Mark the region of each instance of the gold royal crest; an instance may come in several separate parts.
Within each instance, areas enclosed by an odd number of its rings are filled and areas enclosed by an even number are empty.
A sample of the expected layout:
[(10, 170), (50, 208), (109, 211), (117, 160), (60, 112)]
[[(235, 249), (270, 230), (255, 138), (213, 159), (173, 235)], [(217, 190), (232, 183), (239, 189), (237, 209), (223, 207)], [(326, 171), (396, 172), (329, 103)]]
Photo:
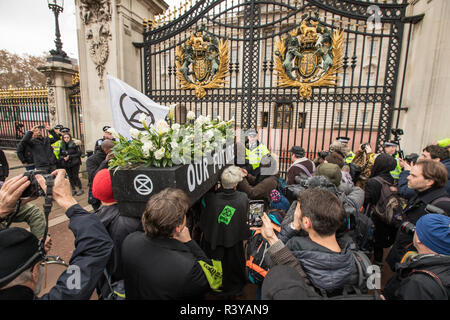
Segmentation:
[(195, 34), (191, 33), (190, 38), (182, 45), (177, 47), (176, 55), (177, 77), (179, 79), (182, 90), (195, 89), (196, 96), (201, 99), (207, 94), (205, 89), (214, 88), (222, 88), (226, 82), (224, 77), (228, 76), (229, 60), (229, 56), (228, 41), (221, 40), (217, 40), (217, 37), (203, 34), (205, 27), (203, 25), (196, 30)]
[(329, 86), (334, 86), (338, 79), (338, 73), (342, 70), (343, 64), (343, 31), (337, 30), (332, 33), (328, 28), (321, 25), (317, 14), (313, 17), (308, 17), (306, 14), (302, 16), (302, 20), (298, 27), (277, 42), (275, 52), (275, 69), (278, 74), (278, 87), (297, 87), (300, 95), (304, 98), (309, 98), (312, 93), (312, 87)]

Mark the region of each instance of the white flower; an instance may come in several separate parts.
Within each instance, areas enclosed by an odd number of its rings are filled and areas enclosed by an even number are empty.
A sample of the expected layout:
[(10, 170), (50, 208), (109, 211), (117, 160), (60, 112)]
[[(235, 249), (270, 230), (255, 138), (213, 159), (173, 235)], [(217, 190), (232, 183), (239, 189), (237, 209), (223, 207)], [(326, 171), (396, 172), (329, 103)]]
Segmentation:
[(145, 113), (141, 113), (139, 116), (139, 122), (144, 123), (142, 122), (146, 121), (147, 115)]
[(180, 124), (176, 123), (175, 122), (172, 126), (172, 130), (179, 130), (180, 128)]
[(179, 148), (178, 147), (178, 143), (176, 141), (172, 141), (170, 144), (172, 148), (173, 149)]
[(163, 158), (165, 153), (165, 151), (164, 147), (160, 147), (162, 148), (158, 150), (154, 153), (155, 159), (159, 160)]
[(207, 141), (210, 141), (214, 136), (214, 131), (212, 130), (208, 130), (204, 132), (203, 135), (203, 139)]
[(207, 122), (207, 118), (205, 116), (201, 115), (195, 120), (195, 124), (199, 126), (201, 126)]
[(218, 114), (216, 118), (217, 122), (220, 122), (221, 120), (221, 116), (219, 115)]
[(191, 111), (189, 111), (186, 116), (187, 120), (194, 120), (196, 117), (195, 112)]
[(137, 139), (139, 137), (140, 131), (134, 128), (131, 128), (129, 131), (129, 132), (131, 136), (132, 137)]
[(146, 141), (142, 147), (142, 150), (145, 156), (147, 157), (151, 154), (149, 153), (152, 152), (156, 149), (155, 148), (152, 143), (151, 141), (147, 141), (147, 143)]
[(155, 128), (158, 133), (161, 134), (167, 133), (170, 129), (170, 127), (166, 121), (164, 120), (158, 120), (156, 123)]

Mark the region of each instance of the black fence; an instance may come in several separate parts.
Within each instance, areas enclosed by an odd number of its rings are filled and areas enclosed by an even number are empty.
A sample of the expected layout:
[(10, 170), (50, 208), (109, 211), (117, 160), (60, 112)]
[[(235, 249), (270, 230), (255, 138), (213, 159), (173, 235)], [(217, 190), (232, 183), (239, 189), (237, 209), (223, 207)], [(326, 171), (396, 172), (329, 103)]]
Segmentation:
[(0, 91), (0, 147), (7, 149), (15, 149), (25, 133), (33, 127), (37, 125), (43, 125), (46, 123), (50, 123), (48, 105), (47, 89), (9, 89)]

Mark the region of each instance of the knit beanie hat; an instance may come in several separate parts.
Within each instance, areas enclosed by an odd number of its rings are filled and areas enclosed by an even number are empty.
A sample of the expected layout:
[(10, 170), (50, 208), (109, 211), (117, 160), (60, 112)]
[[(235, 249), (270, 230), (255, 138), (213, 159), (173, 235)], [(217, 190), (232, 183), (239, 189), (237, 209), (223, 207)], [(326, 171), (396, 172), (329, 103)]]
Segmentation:
[(113, 195), (112, 185), (110, 173), (109, 169), (101, 169), (95, 176), (93, 181), (92, 190), (92, 195), (97, 199), (103, 202), (108, 203), (116, 202)]
[[(31, 267), (38, 262), (43, 259), (39, 249), (39, 241), (33, 234), (22, 228), (16, 227), (11, 228), (0, 231), (0, 288), (6, 285), (17, 277), (21, 273)], [(6, 277), (12, 275), (16, 270), (16, 275), (11, 278), (9, 277), (6, 281)]]
[(271, 202), (278, 203), (281, 199), (281, 194), (275, 189), (273, 189), (270, 194)]
[(426, 214), (419, 219), (416, 224), (416, 233), (419, 240), (428, 248), (436, 253), (446, 255), (450, 255), (450, 217), (440, 214)]
[(342, 179), (342, 174), (341, 170), (338, 165), (330, 163), (322, 163), (322, 164), (318, 166), (316, 173), (317, 176), (323, 176), (327, 177), (337, 188), (340, 184)]

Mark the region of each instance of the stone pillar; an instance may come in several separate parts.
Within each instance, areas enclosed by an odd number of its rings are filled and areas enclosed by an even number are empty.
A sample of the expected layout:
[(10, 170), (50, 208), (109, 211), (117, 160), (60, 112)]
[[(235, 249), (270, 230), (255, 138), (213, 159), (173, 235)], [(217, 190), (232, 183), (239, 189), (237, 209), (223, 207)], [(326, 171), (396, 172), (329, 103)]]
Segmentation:
[(47, 79), (46, 84), (48, 92), (48, 104), (50, 115), (50, 125), (53, 127), (58, 124), (64, 125), (73, 131), (71, 117), (71, 113), (68, 88), (72, 85), (72, 76), (77, 73), (76, 67), (72, 63), (68, 63), (56, 61), (49, 61), (44, 65), (37, 68), (40, 72), (44, 73)]
[[(406, 131), (401, 143), (406, 153), (420, 153), (424, 147), (440, 139), (450, 136), (449, 122), (450, 118), (449, 106), (450, 102), (450, 92), (449, 88), (450, 78), (450, 59), (448, 55), (450, 51), (450, 38), (449, 34), (450, 26), (450, 0), (412, 0), (408, 10), (408, 16), (415, 16), (425, 13), (424, 19), (413, 26), (407, 66), (402, 106), (408, 108), (407, 112), (402, 114), (399, 127)], [(405, 40), (404, 47), (406, 47), (408, 26), (405, 31)]]
[(141, 66), (140, 49), (134, 47), (133, 42), (141, 43), (143, 39), (143, 19), (153, 19), (154, 15), (162, 13), (168, 6), (163, 0), (75, 0), (77, 15), (77, 26), (80, 73), (80, 91), (85, 129), (85, 140), (86, 150), (92, 150), (96, 140), (102, 137), (102, 127), (106, 125), (113, 126), (106, 75), (111, 75), (122, 80), (138, 90), (142, 91), (141, 84)]

